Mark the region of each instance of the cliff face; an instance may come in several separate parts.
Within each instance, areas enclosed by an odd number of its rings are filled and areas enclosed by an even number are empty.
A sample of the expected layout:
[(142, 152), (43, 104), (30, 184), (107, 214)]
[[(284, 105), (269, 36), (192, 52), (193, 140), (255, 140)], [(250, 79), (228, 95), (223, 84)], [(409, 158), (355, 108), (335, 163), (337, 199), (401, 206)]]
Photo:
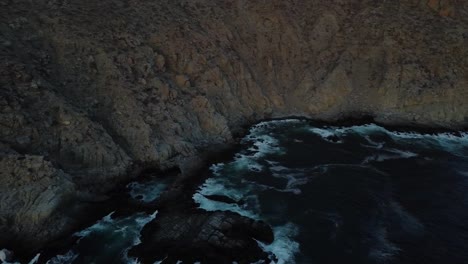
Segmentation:
[(199, 153), (211, 145), (229, 143), (241, 126), (263, 118), (297, 115), (327, 120), (368, 115), (383, 123), (455, 128), (467, 126), (468, 120), (468, 2), (453, 0), (411, 0), (389, 1), (356, 0), (306, 1), (293, 0), (253, 1), (164, 0), (44, 1), (0, 0), (0, 148), (1, 158), (0, 227), (13, 237), (39, 244), (66, 230), (66, 218), (60, 216), (62, 202), (79, 193), (103, 193), (127, 178), (131, 169), (148, 166), (164, 168), (179, 166), (184, 174)]

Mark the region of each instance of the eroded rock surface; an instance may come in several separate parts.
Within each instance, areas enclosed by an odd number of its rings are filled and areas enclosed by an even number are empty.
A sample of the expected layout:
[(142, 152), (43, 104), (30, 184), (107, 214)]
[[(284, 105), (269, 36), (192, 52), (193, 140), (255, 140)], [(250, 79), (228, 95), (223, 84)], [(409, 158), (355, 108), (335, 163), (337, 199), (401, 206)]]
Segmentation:
[[(68, 175), (79, 192), (104, 193), (127, 179), (130, 171), (152, 165), (162, 169), (177, 166), (187, 173), (187, 161), (191, 162), (210, 145), (230, 143), (242, 126), (264, 118), (296, 115), (329, 120), (368, 115), (383, 123), (455, 128), (467, 126), (468, 119), (468, 3), (456, 0), (410, 0), (388, 1), (357, 0), (309, 1), (284, 0), (262, 1), (155, 0), (49, 1), (0, 0), (0, 148), (5, 160), (15, 160), (16, 156), (25, 154), (50, 161), (47, 166)], [(2, 214), (16, 217), (15, 222), (3, 221), (0, 228), (13, 231), (12, 224), (30, 227), (17, 229), (14, 234), (26, 241), (35, 233), (46, 233), (52, 225), (30, 224), (30, 218), (18, 217), (23, 213), (35, 212), (49, 203), (40, 199), (31, 204), (18, 204), (14, 207), (3, 207)], [(8, 165), (2, 165), (2, 182), (7, 180), (9, 185), (1, 185), (0, 201), (8, 199), (16, 192), (6, 187), (15, 184)], [(34, 196), (41, 183), (30, 181), (19, 187), (26, 197)], [(33, 163), (24, 163), (24, 177), (35, 177), (43, 172), (28, 172)], [(57, 183), (57, 193), (68, 193), (68, 184)], [(39, 237), (45, 240), (53, 239), (58, 232)], [(47, 213), (37, 219), (48, 219)]]
[[(29, 238), (28, 243), (25, 247), (32, 246), (50, 238), (59, 235), (67, 226), (67, 222), (60, 213), (60, 209), (66, 201), (71, 199), (74, 194), (75, 188), (70, 176), (52, 166), (50, 162), (44, 160), (42, 156), (17, 155), (13, 154), (8, 156), (0, 155), (0, 191), (1, 195), (0, 206), (0, 231), (3, 243), (8, 242), (15, 243), (14, 239), (19, 236), (24, 236)], [(41, 228), (47, 225), (47, 229)]]

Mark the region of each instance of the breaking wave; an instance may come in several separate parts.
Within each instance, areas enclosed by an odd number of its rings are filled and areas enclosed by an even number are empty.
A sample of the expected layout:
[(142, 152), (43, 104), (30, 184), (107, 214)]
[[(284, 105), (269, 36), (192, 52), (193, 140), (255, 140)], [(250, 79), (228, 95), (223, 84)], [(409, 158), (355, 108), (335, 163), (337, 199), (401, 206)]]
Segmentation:
[[(374, 124), (345, 127), (329, 126), (316, 126), (309, 121), (291, 119), (276, 121), (262, 122), (252, 127), (241, 142), (242, 148), (231, 161), (212, 165), (210, 169), (213, 175), (203, 183), (193, 197), (199, 208), (209, 211), (229, 211), (268, 222), (273, 228), (275, 239), (269, 246), (259, 242), (260, 247), (271, 256), (271, 263), (386, 263), (395, 261), (395, 257), (404, 253), (398, 241), (418, 240), (429, 228), (418, 218), (425, 216), (405, 208), (412, 208), (414, 200), (405, 200), (406, 196), (425, 195), (424, 190), (400, 194), (397, 200), (394, 188), (403, 188), (406, 192), (406, 185), (411, 186), (420, 179), (411, 176), (414, 171), (408, 171), (408, 166), (429, 166), (455, 168), (454, 175), (460, 175), (466, 180), (468, 168), (460, 163), (455, 164), (451, 161), (468, 157), (468, 133), (455, 134), (447, 133), (424, 134), (413, 132), (402, 132), (392, 131)], [(226, 196), (227, 200), (211, 199), (212, 196)], [(450, 160), (450, 164), (444, 164), (444, 160)]]

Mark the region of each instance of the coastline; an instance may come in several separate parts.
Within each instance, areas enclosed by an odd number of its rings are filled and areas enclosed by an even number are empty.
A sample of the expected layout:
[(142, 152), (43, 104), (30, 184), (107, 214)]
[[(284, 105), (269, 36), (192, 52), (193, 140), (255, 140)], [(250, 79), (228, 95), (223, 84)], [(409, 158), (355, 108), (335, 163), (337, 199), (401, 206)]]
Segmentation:
[[(116, 188), (105, 194), (107, 198), (103, 201), (90, 202), (86, 203), (80, 202), (76, 206), (75, 219), (76, 223), (71, 230), (55, 240), (46, 244), (40, 249), (41, 255), (41, 260), (50, 258), (58, 254), (62, 254), (76, 242), (77, 238), (73, 234), (91, 225), (106, 215), (114, 211), (114, 216), (126, 216), (138, 212), (153, 212), (158, 209), (162, 214), (179, 210), (180, 208), (196, 210), (192, 195), (197, 189), (209, 176), (209, 170), (210, 164), (231, 160), (240, 147), (240, 141), (248, 132), (251, 127), (266, 122), (286, 120), (302, 120), (315, 126), (336, 127), (344, 127), (375, 124), (391, 131), (400, 132), (410, 132), (425, 134), (449, 133), (458, 136), (467, 129), (460, 131), (450, 129), (425, 127), (408, 125), (389, 125), (376, 122), (372, 117), (354, 118), (332, 121), (315, 120), (299, 116), (285, 116), (287, 117), (265, 119), (240, 127), (239, 132), (230, 144), (215, 145), (206, 150), (190, 161), (197, 163), (188, 165), (191, 169), (182, 173), (180, 169), (176, 167), (163, 170), (154, 166), (142, 166), (134, 170), (130, 175), (139, 175), (135, 177), (128, 177), (127, 181), (120, 183)], [(173, 177), (173, 182), (167, 189), (155, 202), (148, 204), (142, 204), (131, 200), (126, 192), (126, 186), (131, 182), (136, 180), (141, 181), (154, 177), (159, 178)], [(22, 262), (26, 262), (34, 257), (37, 253), (37, 248), (16, 248), (11, 248)], [(84, 210), (87, 214), (81, 214)]]
[[(444, 128), (431, 128), (422, 126), (404, 125), (390, 125), (377, 122), (371, 117), (351, 118), (335, 121), (314, 120), (306, 117), (294, 116), (264, 119), (240, 127), (232, 143), (221, 145), (215, 145), (204, 151), (193, 159), (187, 159), (189, 163), (196, 161), (196, 164), (186, 164), (190, 170), (185, 170), (183, 174), (178, 167), (172, 167), (168, 169), (162, 170), (154, 166), (143, 166), (132, 171), (129, 175), (139, 175), (135, 177), (129, 177), (127, 181), (120, 183), (116, 188), (105, 194), (108, 198), (103, 201), (89, 202), (85, 203), (81, 202), (74, 205), (83, 208), (76, 211), (80, 219), (76, 223), (71, 232), (64, 234), (59, 238), (46, 244), (40, 249), (41, 255), (39, 263), (43, 263), (52, 257), (64, 253), (75, 243), (78, 238), (73, 236), (73, 234), (91, 225), (109, 213), (114, 212), (113, 217), (123, 217), (138, 212), (152, 213), (156, 210), (161, 214), (170, 214), (182, 210), (188, 210), (193, 214), (201, 210), (196, 208), (192, 196), (199, 186), (209, 177), (209, 168), (212, 164), (231, 160), (234, 155), (240, 148), (240, 142), (247, 133), (251, 127), (266, 122), (286, 120), (302, 120), (312, 125), (322, 127), (344, 127), (375, 124), (393, 132), (406, 132), (432, 135), (442, 133), (446, 133), (458, 136), (468, 129), (457, 130)], [(173, 177), (172, 182), (156, 201), (146, 204), (132, 201), (126, 192), (126, 187), (130, 182), (152, 178), (166, 178)], [(7, 248), (14, 252), (17, 259), (22, 263), (26, 263), (37, 255), (37, 249), (27, 248)], [(88, 212), (83, 215), (78, 212)]]
[[(72, 233), (119, 205), (111, 202), (123, 193), (125, 185), (146, 171), (158, 172), (173, 168), (181, 173), (174, 185), (187, 185), (186, 192), (196, 187), (198, 174), (213, 156), (205, 153), (234, 144), (255, 123), (280, 117), (306, 116), (330, 124), (345, 124), (371, 116), (370, 121), (388, 127), (421, 131), (425, 133), (446, 132), (442, 127), (465, 129), (468, 123), (467, 78), (463, 73), (467, 67), (465, 37), (467, 6), (459, 3), (450, 3), (448, 13), (425, 1), (417, 5), (408, 1), (360, 2), (339, 0), (332, 3), (321, 1), (292, 2), (275, 0), (267, 5), (261, 2), (229, 3), (210, 1), (191, 3), (168, 1), (162, 3), (150, 1), (117, 3), (111, 1), (89, 2), (48, 2), (3, 4), (4, 33), (0, 41), (3, 70), (0, 75), (2, 90), (0, 118), (1, 141), (0, 146), (0, 190), (1, 196), (0, 231), (4, 236), (0, 242), (0, 248), (13, 246), (24, 255)], [(185, 195), (174, 189), (173, 196)], [(14, 246), (6, 241), (17, 240)]]
[[(128, 175), (139, 175), (133, 177), (129, 176), (126, 181), (119, 183), (117, 187), (106, 193), (104, 201), (86, 202), (78, 202), (75, 206), (74, 218), (75, 224), (71, 230), (55, 240), (48, 243), (39, 249), (41, 255), (39, 263), (60, 254), (64, 254), (78, 239), (73, 234), (90, 226), (100, 219), (112, 212), (114, 217), (124, 217), (139, 212), (151, 213), (156, 210), (163, 214), (169, 213), (179, 210), (193, 210), (192, 214), (198, 210), (192, 196), (200, 185), (209, 177), (209, 168), (211, 164), (230, 161), (240, 148), (240, 141), (247, 135), (250, 128), (261, 123), (286, 120), (302, 120), (314, 126), (325, 127), (345, 127), (375, 124), (393, 132), (404, 132), (433, 135), (441, 133), (446, 133), (458, 136), (462, 133), (467, 131), (467, 128), (459, 130), (410, 125), (390, 125), (377, 122), (371, 117), (349, 118), (331, 121), (316, 120), (301, 116), (284, 116), (286, 117), (264, 119), (239, 127), (238, 132), (231, 143), (213, 145), (194, 158), (188, 160), (195, 163), (186, 165), (191, 170), (185, 170), (183, 174), (180, 168), (174, 167), (162, 170), (156, 166), (139, 166)], [(135, 180), (142, 181), (152, 178), (161, 179), (173, 176), (173, 181), (161, 195), (153, 203), (145, 204), (131, 200), (126, 190), (126, 186)], [(17, 259), (22, 263), (26, 263), (38, 254), (38, 248), (30, 248), (22, 246), (7, 248), (14, 252)], [(84, 210), (87, 214), (81, 214)]]

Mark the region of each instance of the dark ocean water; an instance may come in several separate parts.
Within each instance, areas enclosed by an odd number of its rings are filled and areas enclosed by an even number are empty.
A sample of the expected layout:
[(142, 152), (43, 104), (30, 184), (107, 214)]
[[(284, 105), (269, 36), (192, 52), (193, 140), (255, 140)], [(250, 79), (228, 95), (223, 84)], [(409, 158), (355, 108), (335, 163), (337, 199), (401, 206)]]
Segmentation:
[[(447, 264), (468, 263), (468, 134), (455, 135), (444, 133), (430, 135), (407, 132), (394, 132), (373, 124), (345, 127), (333, 127), (319, 126), (304, 120), (281, 120), (261, 123), (251, 128), (249, 133), (241, 142), (242, 148), (230, 161), (211, 165), (211, 175), (193, 196), (194, 201), (204, 210), (227, 210), (268, 222), (274, 228), (275, 240), (271, 245), (259, 245), (271, 255), (272, 263), (302, 263), (309, 264), (350, 263), (363, 264), (370, 263)], [(146, 223), (157, 218), (157, 214), (138, 213), (127, 217), (106, 216), (94, 225), (76, 234), (81, 239), (65, 254), (51, 259), (46, 263), (139, 263), (127, 256), (128, 249), (139, 243), (140, 232)], [(165, 183), (152, 181), (144, 183), (132, 183), (128, 187), (131, 196), (144, 202), (151, 202), (164, 189)], [(238, 202), (231, 203), (209, 200), (210, 195), (224, 195)]]
[[(264, 220), (274, 226), (276, 238), (274, 244), (263, 247), (278, 259), (276, 263), (360, 263), (425, 263), (468, 263), (468, 135), (435, 134), (427, 135), (412, 133), (392, 132), (375, 124), (347, 127), (317, 127), (306, 121), (286, 120), (261, 123), (253, 127), (242, 142), (243, 148), (231, 162), (212, 165), (213, 174), (194, 196), (195, 201), (205, 210), (230, 210), (248, 216)], [(225, 195), (240, 202), (241, 205), (216, 202), (207, 199), (202, 195)]]

